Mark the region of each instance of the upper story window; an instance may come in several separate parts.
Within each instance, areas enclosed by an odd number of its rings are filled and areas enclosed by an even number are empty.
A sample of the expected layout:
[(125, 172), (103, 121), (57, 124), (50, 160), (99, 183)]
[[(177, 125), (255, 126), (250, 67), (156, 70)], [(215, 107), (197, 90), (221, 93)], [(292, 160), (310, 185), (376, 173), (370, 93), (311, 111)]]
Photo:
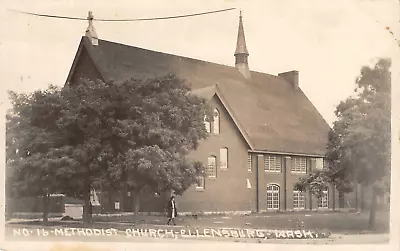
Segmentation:
[(324, 167), (324, 159), (322, 158), (316, 158), (316, 169), (318, 170), (322, 170)]
[(208, 177), (215, 178), (216, 178), (216, 157), (214, 156), (209, 156), (208, 159), (207, 167), (206, 172), (208, 176)]
[(282, 160), (282, 158), (278, 156), (265, 155), (264, 158), (264, 170), (270, 172), (281, 172)]
[(220, 132), (220, 115), (218, 109), (214, 109), (214, 113), (213, 130), (214, 134), (219, 134)]
[(224, 169), (228, 168), (228, 148), (221, 148), (220, 151), (220, 168)]
[(248, 172), (252, 172), (252, 158), (251, 154), (248, 154), (248, 164), (247, 162), (248, 166)]
[(211, 124), (208, 118), (207, 117), (206, 115), (204, 118), (204, 123), (206, 131), (209, 133), (211, 132)]
[(291, 158), (292, 162), (291, 171), (293, 173), (307, 173), (307, 160), (306, 158), (298, 157), (293, 157)]

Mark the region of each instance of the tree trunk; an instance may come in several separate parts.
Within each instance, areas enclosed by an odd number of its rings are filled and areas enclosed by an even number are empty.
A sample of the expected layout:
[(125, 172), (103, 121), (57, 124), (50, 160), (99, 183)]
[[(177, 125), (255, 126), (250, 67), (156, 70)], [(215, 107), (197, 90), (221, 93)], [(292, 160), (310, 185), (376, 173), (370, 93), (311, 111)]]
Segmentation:
[(120, 206), (119, 204), (120, 208), (120, 211), (123, 212), (124, 212), (125, 206), (125, 200), (126, 190), (124, 185), (122, 183), (120, 186), (120, 200), (119, 198)]
[(364, 191), (364, 187), (362, 184), (360, 191), (361, 189), (360, 193), (361, 193), (360, 195), (361, 199), (360, 197), (361, 203), (360, 203), (361, 205), (361, 211), (363, 212), (365, 209), (365, 196)]
[(45, 226), (48, 222), (49, 210), (50, 195), (46, 193), (47, 194), (43, 195), (43, 201), (42, 199), (43, 205), (43, 223)]
[(375, 186), (373, 186), (371, 202), (370, 207), (369, 227), (369, 229), (375, 229), (375, 221), (377, 202), (377, 190)]
[(113, 192), (112, 192), (110, 188), (107, 192), (108, 203), (108, 207), (107, 212), (113, 212), (114, 210)]
[(84, 180), (83, 198), (84, 202), (83, 213), (83, 219), (84, 225), (88, 225), (90, 221), (90, 190), (89, 177), (85, 177)]
[(355, 186), (355, 212), (358, 212), (359, 205), (359, 201), (358, 194), (359, 196), (358, 192), (359, 194), (358, 189), (358, 183), (356, 183)]
[(132, 191), (133, 199), (133, 211), (136, 216), (139, 212), (140, 208), (140, 190), (136, 191)]

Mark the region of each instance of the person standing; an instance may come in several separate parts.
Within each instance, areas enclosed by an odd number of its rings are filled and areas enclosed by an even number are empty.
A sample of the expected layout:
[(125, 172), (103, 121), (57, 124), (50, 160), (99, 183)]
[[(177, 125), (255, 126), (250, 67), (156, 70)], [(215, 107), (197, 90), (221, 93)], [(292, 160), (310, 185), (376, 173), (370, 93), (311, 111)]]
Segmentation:
[(175, 197), (173, 196), (171, 196), (171, 198), (168, 203), (167, 206), (168, 221), (167, 224), (168, 226), (171, 221), (172, 221), (174, 226), (175, 224), (176, 226), (175, 219), (177, 216), (177, 210), (175, 201)]

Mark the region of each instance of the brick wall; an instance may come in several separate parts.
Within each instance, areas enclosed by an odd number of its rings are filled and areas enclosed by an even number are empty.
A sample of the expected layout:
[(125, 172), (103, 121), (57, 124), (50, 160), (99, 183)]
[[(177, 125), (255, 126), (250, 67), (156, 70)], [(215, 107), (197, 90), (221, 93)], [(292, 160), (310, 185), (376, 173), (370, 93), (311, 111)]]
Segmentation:
[[(294, 186), (300, 177), (305, 177), (310, 173), (316, 171), (316, 162), (314, 158), (307, 157), (307, 173), (294, 173), (291, 171), (292, 159), (293, 156), (279, 156), (282, 160), (281, 172), (270, 172), (264, 170), (264, 158), (269, 154), (261, 154), (257, 156), (259, 165), (258, 168), (260, 176), (259, 183), (259, 199), (260, 211), (268, 211), (266, 201), (266, 196), (267, 192), (266, 189), (268, 185), (273, 184), (278, 185), (280, 189), (279, 200), (280, 200), (279, 211), (290, 211), (294, 210)], [(328, 208), (326, 209), (318, 208), (318, 198), (310, 192), (304, 192), (305, 206), (305, 210), (332, 210), (338, 207), (339, 192), (329, 185), (328, 190)]]
[[(255, 200), (256, 189), (255, 168), (255, 156), (252, 160), (253, 167), (252, 172), (248, 172), (248, 155), (247, 151), (248, 147), (242, 136), (222, 104), (216, 96), (211, 101), (211, 105), (219, 110), (220, 116), (220, 134), (215, 134), (211, 133), (208, 139), (201, 142), (198, 149), (189, 155), (190, 158), (201, 161), (206, 165), (208, 157), (212, 155), (216, 156), (217, 164), (217, 178), (205, 178), (205, 190), (200, 190), (193, 186), (186, 191), (182, 196), (178, 196), (176, 199), (180, 211), (202, 212), (235, 211), (248, 211), (255, 210), (256, 201)], [(219, 164), (220, 158), (220, 149), (224, 147), (228, 148), (228, 169), (222, 169)], [(247, 188), (247, 178), (250, 182), (252, 188)]]

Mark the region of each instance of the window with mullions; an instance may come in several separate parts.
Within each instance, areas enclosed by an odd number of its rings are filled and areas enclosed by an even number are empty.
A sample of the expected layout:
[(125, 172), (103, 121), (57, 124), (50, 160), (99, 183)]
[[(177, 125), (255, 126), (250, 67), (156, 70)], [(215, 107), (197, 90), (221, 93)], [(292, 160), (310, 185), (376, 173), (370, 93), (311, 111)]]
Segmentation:
[(305, 199), (304, 194), (300, 191), (293, 191), (293, 208), (296, 209), (305, 209)]
[(264, 158), (264, 170), (268, 172), (281, 172), (282, 162), (282, 158), (278, 156), (265, 155)]
[(247, 162), (248, 168), (248, 172), (252, 172), (252, 158), (251, 154), (248, 154), (248, 164)]
[(278, 185), (273, 184), (267, 186), (267, 194), (266, 199), (267, 205), (267, 209), (278, 210), (279, 210), (279, 200), (280, 196), (279, 195), (280, 189)]
[(291, 160), (292, 160), (291, 171), (293, 173), (307, 173), (307, 160), (306, 158), (296, 157), (292, 157)]
[(208, 157), (208, 162), (206, 172), (208, 177), (212, 178), (216, 178), (216, 171), (217, 173), (216, 168), (216, 158), (215, 156), (212, 156)]
[(318, 204), (318, 208), (328, 208), (329, 201), (328, 198), (328, 190), (325, 190), (320, 198), (319, 197)]

